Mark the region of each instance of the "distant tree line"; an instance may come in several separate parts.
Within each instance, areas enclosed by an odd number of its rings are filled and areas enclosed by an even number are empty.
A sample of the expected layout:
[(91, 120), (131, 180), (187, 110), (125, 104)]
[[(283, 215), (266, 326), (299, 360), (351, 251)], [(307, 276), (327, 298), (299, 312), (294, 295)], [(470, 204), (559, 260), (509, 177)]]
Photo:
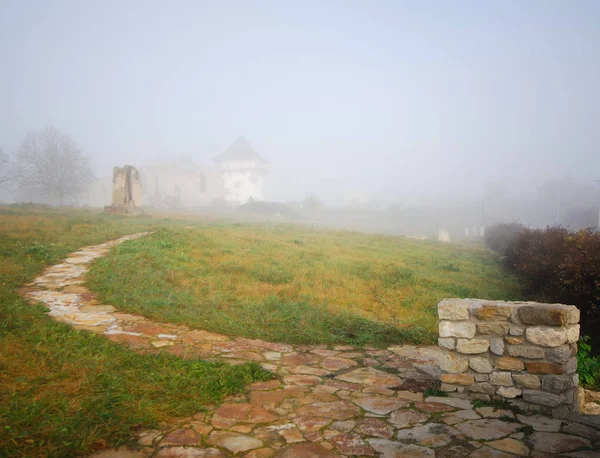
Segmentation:
[(89, 187), (94, 176), (89, 158), (83, 154), (82, 150), (69, 135), (53, 127), (48, 127), (40, 131), (31, 132), (23, 139), (12, 159), (6, 152), (0, 150), (0, 190), (15, 191), (18, 196), (24, 196), (29, 199), (38, 199), (48, 203), (61, 205), (73, 201)]

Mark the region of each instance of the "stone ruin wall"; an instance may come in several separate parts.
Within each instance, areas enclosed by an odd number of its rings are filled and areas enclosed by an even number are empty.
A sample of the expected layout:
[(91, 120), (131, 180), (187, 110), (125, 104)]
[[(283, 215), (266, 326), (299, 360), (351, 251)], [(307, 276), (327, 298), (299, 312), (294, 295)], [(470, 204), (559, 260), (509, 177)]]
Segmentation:
[(510, 302), (467, 299), (445, 299), (438, 304), (439, 327), (439, 346), (447, 350), (440, 359), (441, 379), (441, 389), (451, 396), (488, 400), (502, 398), (526, 411), (536, 411), (558, 417), (564, 417), (579, 410), (577, 364), (576, 359), (580, 312), (576, 307), (558, 304), (544, 304), (529, 302)]

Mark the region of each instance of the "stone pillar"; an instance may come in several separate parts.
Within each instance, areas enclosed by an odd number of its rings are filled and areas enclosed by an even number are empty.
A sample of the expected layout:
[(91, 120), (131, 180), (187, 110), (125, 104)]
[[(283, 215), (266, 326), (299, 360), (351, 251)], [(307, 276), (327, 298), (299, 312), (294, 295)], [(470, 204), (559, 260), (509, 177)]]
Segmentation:
[(128, 164), (124, 168), (114, 167), (113, 172), (113, 182), (112, 205), (105, 207), (105, 211), (111, 213), (135, 214), (141, 211), (142, 201), (142, 181), (140, 173), (136, 168)]
[(578, 412), (578, 384), (576, 352), (579, 335), (579, 310), (574, 306), (528, 302), (510, 302), (469, 299), (444, 299), (438, 305), (439, 327), (439, 346), (447, 350), (440, 360), (442, 389), (455, 396), (484, 399), (499, 398), (506, 399), (527, 411), (537, 411), (557, 417), (563, 417), (573, 412)]

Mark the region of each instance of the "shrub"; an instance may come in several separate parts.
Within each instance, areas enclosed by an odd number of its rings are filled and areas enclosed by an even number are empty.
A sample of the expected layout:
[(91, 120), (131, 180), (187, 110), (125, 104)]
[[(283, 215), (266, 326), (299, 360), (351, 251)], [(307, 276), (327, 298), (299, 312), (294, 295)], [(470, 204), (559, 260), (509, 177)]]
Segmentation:
[(596, 390), (600, 390), (600, 357), (591, 355), (591, 347), (589, 343), (589, 336), (582, 336), (579, 342), (579, 350), (577, 355), (578, 363), (578, 372), (581, 385), (585, 388)]
[(499, 223), (487, 228), (484, 238), (485, 247), (502, 255), (504, 255), (509, 245), (525, 230), (524, 226), (518, 223)]
[(538, 300), (549, 302), (558, 302), (575, 305), (580, 309), (582, 334), (592, 336), (592, 345), (596, 352), (600, 351), (600, 336), (595, 330), (600, 323), (600, 268), (600, 234), (588, 229), (571, 232), (561, 227), (549, 227), (544, 230), (523, 229), (505, 251), (507, 265), (520, 277), (528, 294)]

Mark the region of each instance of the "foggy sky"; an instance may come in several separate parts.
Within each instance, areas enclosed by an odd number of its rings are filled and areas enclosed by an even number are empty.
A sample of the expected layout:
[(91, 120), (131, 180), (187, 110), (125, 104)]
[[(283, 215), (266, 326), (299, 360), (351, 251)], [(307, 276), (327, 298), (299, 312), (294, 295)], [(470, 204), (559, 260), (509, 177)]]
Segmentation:
[(510, 189), (522, 190), (554, 177), (569, 177), (587, 184), (600, 177), (600, 1), (391, 1), (115, 1), (0, 1), (0, 146), (11, 154), (27, 132), (51, 125), (68, 132), (93, 159), (98, 176), (110, 176), (113, 165), (140, 164), (154, 156), (193, 156), (198, 162), (208, 161), (242, 134), (273, 166), (266, 188), (267, 197), (276, 200), (301, 199), (308, 193), (367, 192), (398, 199), (462, 199), (479, 196), (488, 180), (504, 180)]

